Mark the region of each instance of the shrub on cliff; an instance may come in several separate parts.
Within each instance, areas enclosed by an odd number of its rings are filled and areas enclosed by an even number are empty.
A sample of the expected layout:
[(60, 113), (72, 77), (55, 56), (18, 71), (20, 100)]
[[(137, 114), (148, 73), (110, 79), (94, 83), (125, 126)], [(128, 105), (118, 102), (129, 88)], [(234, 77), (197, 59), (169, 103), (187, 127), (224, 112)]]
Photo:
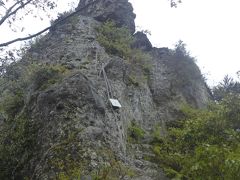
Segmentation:
[(229, 95), (230, 93), (233, 94), (240, 94), (240, 82), (236, 81), (232, 78), (227, 75), (226, 75), (222, 81), (216, 86), (213, 89), (213, 94), (214, 98), (216, 101), (220, 101), (225, 97)]
[(125, 57), (129, 57), (131, 53), (131, 44), (132, 44), (134, 40), (130, 32), (127, 28), (123, 27), (120, 28), (116, 26), (114, 22), (109, 21), (107, 22), (106, 22), (97, 28), (98, 34), (97, 40), (105, 48), (108, 53), (113, 54), (119, 56), (123, 58)]
[(133, 48), (132, 47), (133, 44), (135, 40), (128, 29), (125, 27), (117, 27), (114, 22), (109, 21), (104, 23), (96, 29), (98, 33), (97, 38), (98, 42), (104, 47), (107, 52), (107, 53), (115, 55), (125, 59), (135, 64), (140, 64), (144, 66), (147, 69), (149, 65), (149, 60), (152, 58), (146, 53), (145, 53), (139, 49)]
[(0, 129), (1, 130), (0, 137), (0, 179), (24, 179), (30, 176), (30, 174), (23, 173), (34, 167), (28, 167), (28, 162), (37, 156), (38, 149), (36, 139), (40, 125), (37, 120), (33, 120), (29, 111), (30, 107), (26, 106), (27, 95), (29, 91), (45, 90), (45, 89), (61, 80), (66, 70), (63, 66), (59, 66), (49, 65), (51, 66), (33, 64), (22, 67), (19, 63), (18, 66), (10, 65), (7, 70), (8, 70), (0, 79), (1, 86), (0, 89)]
[(240, 179), (240, 132), (240, 124), (240, 97), (235, 95), (227, 97), (217, 104), (212, 104), (205, 110), (197, 110), (187, 107), (183, 108), (184, 119), (174, 123), (168, 127), (168, 135), (165, 139), (160, 137), (158, 141), (154, 141), (153, 150), (156, 156), (156, 160), (163, 168), (168, 176), (172, 178), (185, 179)]
[(142, 138), (143, 140), (145, 133), (145, 131), (138, 125), (134, 122), (132, 122), (130, 126), (128, 128), (128, 141), (131, 142), (139, 143)]
[[(132, 48), (132, 46), (135, 40), (134, 39), (129, 30), (125, 27), (117, 27), (114, 22), (109, 21), (104, 23), (100, 26), (97, 29), (98, 34), (97, 35), (97, 41), (105, 48), (106, 52), (113, 55), (118, 56), (126, 60), (127, 62), (128, 63), (132, 65), (132, 70), (130, 74), (129, 75), (129, 80), (133, 85), (138, 86), (143, 83), (148, 79), (148, 76), (151, 68), (151, 56), (141, 50), (136, 48)], [(134, 72), (142, 69), (142, 73), (140, 73), (134, 74)]]

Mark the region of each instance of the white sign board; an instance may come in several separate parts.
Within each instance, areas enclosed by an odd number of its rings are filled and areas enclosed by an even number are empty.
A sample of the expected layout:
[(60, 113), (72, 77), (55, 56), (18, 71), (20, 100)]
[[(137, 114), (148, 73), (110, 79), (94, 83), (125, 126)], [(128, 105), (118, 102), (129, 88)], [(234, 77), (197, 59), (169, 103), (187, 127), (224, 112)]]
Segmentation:
[(120, 103), (117, 99), (109, 99), (113, 107), (120, 108), (122, 107)]

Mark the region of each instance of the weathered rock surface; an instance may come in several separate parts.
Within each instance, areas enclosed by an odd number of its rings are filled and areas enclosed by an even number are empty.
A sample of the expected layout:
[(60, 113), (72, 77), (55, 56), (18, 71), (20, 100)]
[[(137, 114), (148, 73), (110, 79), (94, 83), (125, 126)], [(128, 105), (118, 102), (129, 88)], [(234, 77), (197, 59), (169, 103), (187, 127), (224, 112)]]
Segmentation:
[[(89, 4), (90, 4), (87, 8), (82, 11), (81, 10), (81, 14), (86, 16), (93, 17), (97, 20), (103, 22), (110, 20), (114, 21), (118, 26), (124, 26), (128, 28), (133, 34), (135, 31), (135, 24), (134, 20), (136, 16), (133, 12), (133, 10), (132, 5), (126, 0), (81, 0), (78, 6), (78, 8), (80, 8), (84, 7)], [(97, 2), (92, 4), (91, 3), (93, 2)]]
[[(58, 26), (39, 41), (37, 46), (32, 47), (27, 54), (19, 64), (30, 64), (28, 63), (61, 65), (70, 71), (62, 81), (42, 90), (37, 90), (32, 87), (28, 88), (28, 94), (25, 100), (25, 107), (31, 118), (40, 127), (37, 131), (37, 146), (39, 150), (25, 169), (31, 174), (34, 179), (56, 179), (58, 170), (56, 163), (61, 163), (60, 154), (63, 159), (68, 158), (75, 162), (82, 162), (84, 179), (91, 179), (90, 173), (112, 162), (112, 159), (116, 159), (135, 171), (135, 175), (133, 179), (138, 180), (167, 179), (159, 168), (154, 164), (144, 160), (144, 152), (151, 156), (151, 151), (149, 147), (132, 144), (128, 145), (127, 138), (127, 130), (132, 121), (140, 125), (145, 131), (150, 133), (156, 125), (161, 125), (164, 131), (165, 122), (176, 119), (181, 105), (187, 103), (199, 108), (204, 107), (210, 98), (207, 87), (202, 79), (200, 71), (194, 62), (181, 56), (177, 56), (170, 50), (166, 48), (153, 48), (150, 42), (144, 34), (136, 33), (137, 40), (135, 46), (140, 49), (149, 52), (152, 58), (150, 62), (152, 68), (145, 80), (141, 78), (144, 73), (141, 69), (121, 58), (106, 53), (104, 48), (96, 41), (96, 27), (110, 18), (122, 26), (126, 26), (133, 32), (135, 28), (134, 23), (135, 16), (130, 5), (127, 0), (102, 0), (88, 8), (79, 15), (75, 16)], [(112, 96), (121, 102), (122, 108), (114, 110), (108, 100), (106, 83), (102, 72), (104, 66), (112, 91)], [(80, 0), (79, 7), (84, 6), (92, 1)], [(133, 83), (133, 76), (138, 80), (138, 84)], [(131, 179), (126, 174), (125, 179)]]
[(140, 49), (144, 51), (151, 51), (153, 47), (152, 46), (152, 45), (147, 36), (147, 35), (142, 32), (137, 32), (134, 34), (134, 38), (136, 39), (134, 44), (133, 45), (134, 48), (136, 48)]

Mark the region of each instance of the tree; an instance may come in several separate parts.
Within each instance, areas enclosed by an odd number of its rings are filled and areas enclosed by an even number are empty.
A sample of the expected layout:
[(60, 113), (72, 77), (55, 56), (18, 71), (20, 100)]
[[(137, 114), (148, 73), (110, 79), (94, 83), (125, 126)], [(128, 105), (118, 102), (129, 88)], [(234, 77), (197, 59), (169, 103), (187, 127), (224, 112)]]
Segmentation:
[[(23, 20), (29, 16), (31, 16), (43, 20), (45, 16), (46, 17), (51, 17), (51, 10), (55, 8), (57, 4), (56, 4), (55, 0), (0, 0), (0, 28), (6, 28), (6, 26), (2, 26), (7, 24), (11, 30), (15, 32), (24, 31), (25, 27), (16, 27), (15, 24), (16, 23)], [(4, 47), (15, 42), (16, 41), (7, 41), (9, 42), (2, 43), (1, 42), (0, 47)], [(29, 39), (32, 39), (31, 35), (28, 35)], [(28, 38), (22, 38), (22, 40), (26, 40)]]
[(6, 22), (13, 32), (24, 31), (25, 27), (17, 27), (17, 29), (14, 25), (15, 22), (23, 20), (25, 18), (30, 15), (36, 18), (43, 20), (43, 12), (48, 16), (46, 17), (50, 17), (50, 11), (56, 7), (56, 3), (52, 0), (1, 0), (0, 3), (0, 8), (1, 12), (0, 17), (0, 27), (2, 28), (4, 24)]
[(209, 179), (220, 180), (232, 180), (240, 178), (240, 148), (239, 144), (240, 140), (240, 96), (233, 94), (231, 94), (217, 103), (208, 104), (210, 105), (204, 109), (194, 109), (185, 105), (181, 110), (183, 118), (176, 121), (167, 123), (167, 134), (164, 138), (160, 136), (154, 137), (153, 146), (153, 150), (156, 156), (153, 158), (154, 162), (159, 163), (164, 170), (166, 175), (173, 179), (178, 179), (199, 180), (204, 179), (211, 180)]
[(176, 8), (178, 4), (182, 2), (181, 0), (170, 0), (171, 6), (171, 7), (175, 7)]
[(6, 0), (1, 0), (0, 3), (1, 8), (2, 6), (3, 11), (0, 15), (0, 25), (1, 25), (6, 22), (8, 23), (10, 27), (11, 27), (14, 21), (18, 20), (22, 20), (24, 17), (25, 16), (30, 14), (34, 16), (37, 16), (36, 11), (35, 13), (34, 9), (37, 8), (45, 12), (47, 12), (47, 10), (50, 10), (56, 7), (56, 3), (54, 1), (48, 0), (10, 0), (12, 1)]
[(218, 101), (222, 100), (225, 97), (229, 95), (234, 94), (239, 95), (240, 93), (240, 82), (233, 80), (233, 78), (232, 78), (227, 75), (223, 78), (223, 80), (218, 85), (213, 88), (213, 95), (215, 100)]
[[(0, 0), (0, 29), (5, 29), (8, 27), (10, 32), (11, 31), (16, 32), (16, 33), (23, 32), (25, 28), (26, 27), (19, 25), (21, 26), (15, 24), (19, 22), (20, 22), (29, 16), (31, 16), (43, 20), (45, 16), (46, 17), (50, 17), (50, 11), (56, 7), (56, 3), (55, 0)], [(19, 53), (20, 52), (15, 49), (7, 50), (7, 46), (15, 42), (10, 40), (10, 41), (3, 43), (0, 44), (0, 71), (1, 73), (4, 68), (4, 67), (15, 59), (15, 55)], [(30, 36), (29, 34), (27, 38), (23, 38), (22, 40), (31, 39), (31, 35)], [(20, 39), (22, 38), (17, 38)]]
[(175, 45), (174, 51), (177, 56), (189, 57), (190, 55), (191, 54), (187, 51), (186, 46), (186, 44), (181, 40), (179, 40)]

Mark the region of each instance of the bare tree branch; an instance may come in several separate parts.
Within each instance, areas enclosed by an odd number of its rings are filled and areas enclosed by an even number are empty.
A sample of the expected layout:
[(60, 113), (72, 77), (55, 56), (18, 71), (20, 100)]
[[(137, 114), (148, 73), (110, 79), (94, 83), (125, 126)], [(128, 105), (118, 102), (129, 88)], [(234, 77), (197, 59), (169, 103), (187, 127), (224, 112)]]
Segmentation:
[[(24, 3), (21, 1), (19, 1), (12, 5), (7, 11), (0, 21), (0, 25), (1, 25), (11, 16), (17, 13), (17, 11), (18, 11), (23, 8), (33, 0), (28, 0), (28, 1)], [(13, 10), (18, 4), (22, 4), (19, 6), (14, 10)]]
[(43, 33), (51, 29), (52, 28), (53, 28), (60, 23), (71, 17), (75, 15), (79, 12), (85, 9), (91, 5), (96, 3), (100, 1), (101, 0), (97, 0), (95, 1), (94, 1), (81, 8), (80, 8), (74, 12), (63, 18), (59, 20), (50, 26), (42, 30), (37, 33), (30, 35), (26, 37), (21, 38), (17, 38), (13, 40), (3, 43), (0, 44), (0, 47), (4, 47), (14, 43), (17, 42), (26, 40), (31, 39), (42, 34)]
[(51, 28), (55, 26), (56, 24), (53, 25), (46, 28), (41, 31), (39, 31), (39, 32), (29, 36), (22, 38), (17, 38), (13, 40), (0, 44), (0, 47), (8, 46), (9, 45), (19, 41), (22, 41), (34, 38), (35, 37), (42, 34), (43, 33), (47, 31)]
[(15, 6), (16, 6), (21, 2), (19, 1), (17, 2), (10, 7), (6, 12), (5, 14), (0, 21), (0, 25), (4, 23), (3, 22), (10, 16), (8, 16), (9, 14)]

